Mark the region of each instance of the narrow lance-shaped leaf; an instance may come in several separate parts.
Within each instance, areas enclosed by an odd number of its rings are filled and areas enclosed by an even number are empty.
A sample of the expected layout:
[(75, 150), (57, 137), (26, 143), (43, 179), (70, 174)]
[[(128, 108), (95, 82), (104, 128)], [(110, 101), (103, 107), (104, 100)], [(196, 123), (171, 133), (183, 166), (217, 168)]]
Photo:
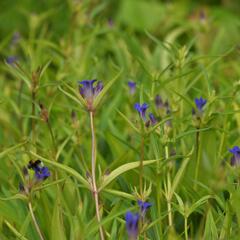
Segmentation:
[(71, 94), (67, 92), (64, 90), (59, 86), (58, 89), (62, 92), (67, 96), (77, 103), (81, 105), (79, 106), (84, 106), (84, 104), (77, 98)]
[(93, 107), (96, 108), (97, 108), (97, 107), (102, 99), (113, 84), (119, 77), (122, 74), (123, 70), (121, 69), (118, 73), (112, 80), (107, 83), (99, 94), (94, 101)]
[(17, 239), (24, 240), (28, 240), (28, 238), (24, 237), (17, 229), (6, 220), (4, 220), (4, 222), (11, 231), (17, 238)]
[(28, 141), (27, 140), (22, 143), (20, 143), (16, 145), (6, 149), (0, 153), (0, 158), (1, 158), (5, 155), (9, 153), (22, 146), (26, 144)]
[(139, 129), (137, 129), (133, 123), (121, 112), (118, 110), (117, 111), (121, 116), (121, 118), (122, 116), (124, 120), (138, 133), (140, 133)]
[[(103, 181), (99, 187), (99, 191), (100, 191), (104, 188), (112, 181), (120, 175), (128, 171), (136, 168), (139, 167), (139, 161), (136, 162), (128, 163), (121, 166), (111, 172), (108, 176), (104, 177), (104, 179)], [(143, 165), (149, 165), (159, 160), (145, 160), (147, 161), (143, 161)]]
[(38, 158), (44, 162), (56, 167), (63, 170), (64, 171), (72, 175), (73, 176), (87, 188), (90, 189), (90, 186), (87, 180), (86, 180), (76, 171), (70, 167), (67, 166), (54, 161), (52, 161), (43, 157), (42, 157), (39, 155), (31, 151), (30, 150), (30, 154), (36, 157), (37, 158)]

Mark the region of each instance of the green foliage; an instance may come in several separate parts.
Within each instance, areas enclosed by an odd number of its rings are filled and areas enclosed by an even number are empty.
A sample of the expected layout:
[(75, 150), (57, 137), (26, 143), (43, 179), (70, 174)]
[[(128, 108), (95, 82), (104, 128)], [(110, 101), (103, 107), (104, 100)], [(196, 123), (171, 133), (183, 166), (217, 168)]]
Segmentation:
[[(26, 240), (42, 238), (52, 240), (83, 240), (100, 239), (99, 229), (103, 228), (105, 239), (127, 239), (125, 216), (126, 211), (139, 212), (137, 200), (144, 200), (152, 203), (139, 227), (139, 239), (240, 239), (240, 204), (239, 167), (231, 166), (229, 149), (239, 145), (240, 111), (239, 83), (240, 67), (239, 1), (166, 1), (148, 0), (90, 1), (66, 0), (41, 1), (15, 0), (11, 1), (0, 1), (0, 51), (1, 57), (0, 88), (0, 240), (19, 239)], [(91, 111), (95, 131), (93, 135), (87, 100), (80, 94), (78, 81), (95, 78), (103, 82), (104, 88), (94, 99)], [(32, 169), (24, 173), (23, 168), (38, 159), (50, 169), (51, 176), (43, 181), (34, 182), (35, 177)], [(134, 107), (135, 103), (145, 103), (149, 105), (147, 113), (153, 113), (157, 121), (155, 125), (143, 121)], [(201, 97), (208, 100), (202, 111), (198, 112), (194, 99)], [(94, 190), (92, 166), (95, 152), (96, 156), (96, 191)], [(132, 96), (129, 91), (128, 81), (136, 81), (136, 92)], [(163, 106), (158, 108), (155, 104), (156, 94), (162, 96)], [(96, 215), (95, 198), (97, 192), (99, 196), (99, 220)], [(17, 60), (9, 64), (8, 56), (16, 56)], [(96, 144), (90, 150), (96, 136)]]

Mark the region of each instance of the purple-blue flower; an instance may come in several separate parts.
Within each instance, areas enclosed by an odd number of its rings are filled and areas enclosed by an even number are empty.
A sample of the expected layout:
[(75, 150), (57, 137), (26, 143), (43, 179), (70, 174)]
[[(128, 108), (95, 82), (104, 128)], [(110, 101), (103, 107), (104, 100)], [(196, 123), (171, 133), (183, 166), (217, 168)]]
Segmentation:
[(150, 113), (149, 116), (149, 120), (150, 118), (151, 125), (155, 125), (157, 122), (157, 121), (154, 115), (152, 114), (154, 113)]
[(29, 162), (28, 167), (30, 169), (34, 170), (35, 174), (35, 178), (38, 180), (44, 180), (50, 176), (50, 172), (48, 168), (44, 166), (43, 165), (41, 161), (39, 160), (34, 161), (36, 162), (31, 161)]
[[(88, 104), (92, 104), (94, 99), (102, 90), (103, 89), (103, 85), (101, 81), (98, 81), (95, 79), (91, 80), (87, 80), (79, 81), (80, 86), (79, 87), (79, 91), (81, 95), (88, 103)], [(96, 86), (95, 83), (96, 82), (97, 82)]]
[(42, 167), (37, 168), (39, 169), (34, 169), (35, 173), (35, 176), (37, 180), (44, 180), (50, 176), (50, 173), (48, 168), (44, 166)]
[(128, 84), (131, 96), (132, 95), (134, 95), (136, 91), (136, 83), (132, 81), (129, 81)]
[(197, 108), (200, 112), (204, 109), (203, 108), (207, 102), (207, 100), (206, 100), (201, 97), (198, 99), (199, 98), (195, 98), (195, 104)]
[(146, 213), (147, 209), (149, 209), (152, 205), (152, 204), (148, 202), (144, 202), (140, 200), (138, 200), (138, 204), (140, 208), (141, 215), (144, 216)]
[(11, 65), (15, 63), (17, 61), (17, 57), (15, 56), (9, 56), (8, 58), (7, 56), (6, 62)]
[(149, 104), (143, 103), (142, 105), (138, 103), (137, 102), (134, 106), (134, 107), (138, 112), (139, 113), (141, 118), (142, 118), (145, 123), (146, 120), (146, 111), (149, 106), (147, 105)]
[(125, 216), (126, 223), (126, 227), (129, 239), (134, 240), (136, 240), (138, 236), (138, 227), (139, 219), (139, 215), (138, 213), (134, 214), (132, 212), (128, 211)]
[(160, 95), (156, 95), (155, 100), (155, 104), (157, 109), (160, 109), (164, 107), (164, 105), (162, 99)]
[(229, 149), (229, 153), (230, 151), (233, 155), (231, 159), (231, 165), (234, 166), (239, 166), (240, 164), (240, 148), (237, 146), (235, 146), (231, 149)]

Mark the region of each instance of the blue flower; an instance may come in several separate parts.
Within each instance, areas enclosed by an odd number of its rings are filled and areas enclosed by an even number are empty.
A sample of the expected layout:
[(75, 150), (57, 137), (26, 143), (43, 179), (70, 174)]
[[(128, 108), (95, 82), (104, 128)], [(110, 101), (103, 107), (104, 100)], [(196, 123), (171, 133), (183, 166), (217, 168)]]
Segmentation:
[(132, 81), (129, 81), (128, 84), (131, 96), (132, 95), (134, 95), (136, 91), (136, 83)]
[(144, 103), (141, 105), (138, 103), (137, 102), (134, 106), (135, 109), (139, 112), (140, 116), (143, 120), (145, 123), (146, 119), (146, 111), (148, 107), (148, 104)]
[(11, 65), (12, 65), (17, 61), (17, 57), (15, 56), (9, 56), (8, 58), (7, 56), (6, 62)]
[(155, 100), (155, 104), (157, 109), (160, 109), (164, 107), (164, 105), (162, 99), (160, 95), (156, 95)]
[(240, 148), (237, 146), (235, 146), (231, 149), (229, 149), (229, 153), (230, 151), (233, 155), (231, 159), (231, 165), (234, 166), (239, 166), (240, 164)]
[(144, 202), (140, 200), (138, 200), (138, 204), (140, 208), (141, 215), (144, 216), (146, 213), (147, 209), (149, 209), (152, 205), (152, 204), (148, 202)]
[(138, 235), (138, 227), (139, 219), (139, 215), (138, 213), (134, 214), (132, 212), (128, 211), (125, 216), (126, 223), (126, 227), (129, 238), (129, 239), (134, 240), (136, 240)]
[(207, 102), (207, 100), (206, 100), (201, 97), (198, 99), (199, 98), (195, 98), (195, 104), (197, 108), (200, 112), (204, 109), (203, 108)]
[(35, 176), (37, 180), (44, 180), (50, 176), (50, 173), (48, 168), (44, 166), (42, 167), (41, 167), (37, 169), (33, 170), (35, 171)]
[(38, 180), (44, 180), (50, 176), (50, 172), (48, 168), (44, 166), (43, 165), (41, 161), (39, 160), (34, 161), (36, 162), (31, 161), (29, 162), (28, 167), (30, 169), (34, 170), (35, 174), (35, 178)]
[(156, 118), (154, 117), (153, 113), (150, 113), (149, 116), (149, 120), (150, 118), (151, 125), (155, 125), (157, 122)]
[(88, 103), (88, 104), (92, 104), (96, 96), (102, 91), (103, 87), (103, 85), (101, 81), (99, 81), (98, 82), (95, 87), (94, 84), (98, 80), (94, 79), (92, 80), (84, 80), (79, 82), (79, 84), (82, 86), (79, 86), (79, 91), (81, 95)]

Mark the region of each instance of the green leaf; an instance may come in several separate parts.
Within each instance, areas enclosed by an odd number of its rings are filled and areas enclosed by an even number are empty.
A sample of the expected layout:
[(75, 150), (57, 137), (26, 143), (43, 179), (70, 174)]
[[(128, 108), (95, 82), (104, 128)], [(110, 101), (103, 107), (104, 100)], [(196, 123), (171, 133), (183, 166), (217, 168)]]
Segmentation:
[(87, 181), (75, 170), (68, 166), (66, 166), (60, 163), (53, 161), (52, 161), (41, 156), (31, 151), (29, 153), (35, 157), (38, 158), (44, 162), (49, 164), (62, 170), (68, 173), (73, 176), (87, 188), (90, 189), (90, 185), (89, 185), (88, 181)]
[(18, 239), (23, 240), (29, 240), (27, 238), (22, 235), (22, 234), (17, 231), (17, 229), (6, 220), (4, 220), (4, 222), (7, 226)]
[(60, 210), (61, 205), (59, 197), (59, 193), (61, 192), (58, 192), (58, 195), (56, 200), (55, 201), (52, 218), (51, 225), (51, 239), (53, 240), (57, 239), (60, 240), (64, 240), (66, 239), (65, 234), (63, 221), (62, 217), (61, 208)]
[(113, 84), (119, 77), (122, 74), (123, 70), (124, 69), (121, 69), (114, 78), (107, 83), (104, 87), (103, 89), (95, 99), (94, 102), (93, 106), (95, 110), (96, 109), (102, 99)]
[(27, 140), (23, 142), (11, 147), (6, 149), (0, 153), (0, 158), (4, 157), (5, 155), (11, 152), (24, 145), (29, 141)]
[(204, 239), (213, 240), (219, 239), (218, 238), (218, 233), (216, 224), (213, 217), (211, 209), (210, 208), (207, 214), (207, 217), (205, 225), (204, 235)]
[(9, 197), (3, 197), (5, 198), (1, 197), (0, 196), (0, 200), (3, 201), (16, 200), (16, 199), (27, 200), (28, 199), (26, 195), (18, 193), (14, 195)]
[(116, 190), (110, 189), (104, 189), (103, 191), (107, 193), (109, 193), (113, 195), (121, 197), (132, 200), (136, 200), (136, 198), (132, 195), (128, 193)]
[[(140, 161), (138, 161), (136, 162), (128, 163), (121, 166), (111, 172), (108, 176), (104, 177), (103, 181), (100, 186), (99, 189), (99, 191), (103, 190), (108, 184), (120, 175), (128, 171), (136, 168), (139, 167)], [(158, 161), (159, 160), (147, 160), (142, 162), (144, 166), (149, 165)]]
[(57, 88), (67, 96), (77, 103), (81, 106), (85, 106), (86, 104), (84, 99), (83, 101), (69, 93), (62, 89), (60, 85), (59, 87)]
[(24, 81), (26, 85), (27, 85), (30, 90), (31, 88), (31, 77), (22, 69), (18, 63), (17, 64), (16, 66), (9, 65), (9, 64), (5, 62), (10, 72), (16, 77)]
[(168, 117), (159, 122), (151, 128), (148, 132), (148, 134), (152, 132), (157, 128), (168, 121), (168, 120), (172, 120), (174, 118), (172, 117)]
[[(190, 159), (190, 157), (186, 157), (184, 161), (182, 163), (177, 173), (174, 178), (171, 189), (169, 194), (170, 198), (170, 200), (173, 195), (178, 185), (179, 184), (185, 170)], [(193, 151), (194, 150), (190, 151), (193, 152)], [(188, 154), (191, 155), (191, 154), (192, 153)]]
[(123, 118), (136, 132), (140, 133), (139, 129), (137, 129), (134, 125), (123, 113), (118, 110), (116, 111), (120, 114), (121, 118), (122, 116)]

